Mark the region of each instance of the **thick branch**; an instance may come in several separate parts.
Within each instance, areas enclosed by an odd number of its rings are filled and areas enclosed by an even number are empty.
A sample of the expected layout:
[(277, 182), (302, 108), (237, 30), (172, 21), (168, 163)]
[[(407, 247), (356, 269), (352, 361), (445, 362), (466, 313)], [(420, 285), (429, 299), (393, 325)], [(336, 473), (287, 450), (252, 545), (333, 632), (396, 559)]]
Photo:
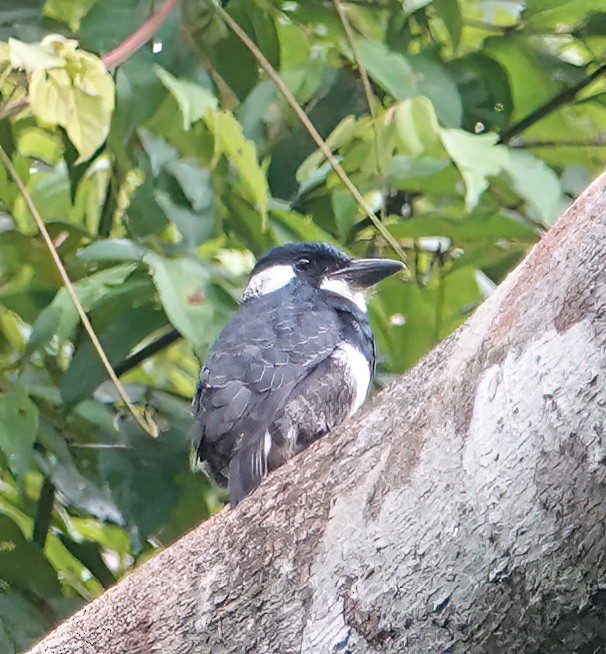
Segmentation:
[(375, 398), (358, 419), (343, 426), (277, 471), (234, 510), (227, 509), (145, 564), (61, 626), (32, 650), (32, 654), (236, 653), (279, 654), (442, 652), (595, 652), (606, 646), (606, 437), (603, 431), (606, 417), (606, 283), (606, 178), (604, 174), (566, 213), (523, 262), (460, 329), (400, 381)]

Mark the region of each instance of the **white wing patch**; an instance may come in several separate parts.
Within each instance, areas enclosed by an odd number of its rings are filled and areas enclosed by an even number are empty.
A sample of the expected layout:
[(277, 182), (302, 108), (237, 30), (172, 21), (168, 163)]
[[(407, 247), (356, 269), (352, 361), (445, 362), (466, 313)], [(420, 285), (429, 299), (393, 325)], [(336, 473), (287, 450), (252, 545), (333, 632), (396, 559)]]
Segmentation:
[(337, 347), (333, 355), (337, 362), (345, 366), (354, 388), (354, 398), (348, 415), (351, 416), (360, 408), (364, 401), (368, 392), (371, 378), (371, 372), (369, 363), (364, 355), (356, 348), (350, 344), (345, 343)]
[(277, 290), (285, 286), (295, 277), (295, 273), (291, 265), (277, 264), (261, 271), (253, 275), (249, 281), (242, 297), (242, 301), (254, 296), (259, 296), (267, 294)]
[(353, 289), (345, 280), (339, 279), (331, 279), (330, 277), (326, 277), (320, 284), (320, 289), (332, 292), (338, 294), (354, 303), (362, 311), (366, 313), (367, 311), (367, 305), (363, 291)]

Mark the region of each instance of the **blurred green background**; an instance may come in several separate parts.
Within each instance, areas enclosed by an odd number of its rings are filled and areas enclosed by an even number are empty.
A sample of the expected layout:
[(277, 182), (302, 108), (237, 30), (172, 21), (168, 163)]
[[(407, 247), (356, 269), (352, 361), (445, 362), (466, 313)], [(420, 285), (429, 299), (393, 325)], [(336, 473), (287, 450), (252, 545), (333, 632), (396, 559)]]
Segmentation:
[[(128, 416), (82, 327), (29, 210), (4, 166), (0, 173), (0, 654), (18, 652), (135, 566), (221, 507), (225, 496), (190, 466), (190, 399), (206, 349), (235, 308), (255, 255), (288, 240), (324, 240), (361, 256), (396, 256), (342, 185), (272, 81), (207, 0), (184, 0), (138, 52), (129, 52), (108, 73), (98, 59), (116, 48), (124, 55), (124, 41), (163, 3), (139, 0), (0, 0), (0, 142), (26, 183), (110, 359), (139, 410), (159, 424), (160, 436), (153, 440)], [(350, 30), (348, 37), (333, 1), (234, 0), (222, 3), (278, 71), (364, 197), (407, 255), (408, 279), (389, 279), (378, 287), (369, 309), (379, 348), (378, 386), (404, 371), (456, 327), (478, 305), (606, 163), (606, 11), (593, 0), (341, 0)]]

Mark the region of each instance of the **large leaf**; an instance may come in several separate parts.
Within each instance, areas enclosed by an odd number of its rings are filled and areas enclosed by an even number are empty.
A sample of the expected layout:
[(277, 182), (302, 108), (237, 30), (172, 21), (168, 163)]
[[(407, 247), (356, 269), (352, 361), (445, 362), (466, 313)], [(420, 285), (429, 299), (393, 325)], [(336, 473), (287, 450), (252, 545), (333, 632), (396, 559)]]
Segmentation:
[(171, 259), (149, 252), (144, 259), (150, 267), (154, 281), (167, 316), (176, 329), (193, 344), (196, 349), (201, 350), (209, 343), (214, 310), (208, 296), (210, 280), (208, 270), (199, 262), (187, 257)]
[(231, 113), (224, 111), (215, 111), (207, 115), (206, 122), (214, 134), (215, 140), (215, 156), (224, 154), (237, 172), (242, 182), (246, 195), (257, 204), (263, 225), (266, 217), (268, 197), (268, 188), (265, 174), (258, 162), (254, 144), (245, 138), (240, 124)]
[[(151, 286), (147, 280), (130, 284), (99, 302), (91, 314), (91, 322), (111, 363), (115, 365), (124, 359), (137, 344), (167, 324), (165, 313), (154, 303)], [(62, 377), (60, 386), (63, 399), (68, 404), (75, 404), (89, 396), (97, 386), (107, 379), (107, 373), (91, 341), (87, 337), (79, 345), (66, 372)]]
[(4, 453), (10, 469), (18, 477), (22, 477), (28, 469), (32, 453), (32, 449), (38, 429), (39, 418), (38, 409), (30, 399), (25, 389), (21, 385), (4, 380), (0, 380), (0, 450)]
[(83, 161), (91, 157), (107, 137), (114, 105), (114, 84), (112, 79), (101, 60), (89, 53), (77, 49), (77, 43), (56, 35), (52, 35), (42, 40), (41, 47), (49, 52), (49, 56), (58, 58), (60, 63), (52, 67), (47, 60), (35, 60), (25, 68), (31, 72), (29, 89), (30, 105), (36, 117), (44, 123), (63, 127), (79, 153), (79, 161)]
[(473, 135), (461, 130), (449, 130), (443, 129), (441, 133), (442, 142), (462, 175), (466, 189), (465, 197), (467, 209), (471, 209), (476, 206), (482, 193), (488, 188), (488, 177), (499, 175), (506, 162), (507, 155), (504, 148), (497, 146), (497, 136), (492, 134), (482, 135)]
[[(46, 344), (54, 335), (62, 342), (71, 338), (78, 323), (79, 317), (73, 302), (66, 289), (62, 288), (57, 294), (52, 303), (41, 312), (33, 327), (28, 343), (28, 351), (32, 352)], [(121, 286), (136, 268), (136, 264), (130, 263), (96, 273), (74, 284), (77, 296), (86, 311), (93, 308), (116, 288)]]
[(158, 77), (175, 98), (181, 111), (183, 123), (183, 128), (186, 132), (191, 128), (192, 124), (204, 117), (208, 112), (216, 108), (217, 104), (217, 99), (209, 90), (188, 80), (178, 79), (159, 66), (155, 66), (155, 70)]
[(423, 95), (431, 99), (440, 121), (449, 126), (460, 126), (462, 109), (458, 91), (451, 77), (441, 64), (426, 55), (417, 55), (411, 58), (406, 57), (402, 54), (389, 51), (383, 43), (365, 40), (358, 43), (358, 51), (361, 62), (375, 80), (398, 101)]
[[(99, 457), (99, 471), (101, 478), (108, 486), (116, 503), (131, 526), (133, 537), (143, 539), (157, 531), (166, 523), (184, 491), (179, 482), (179, 476), (187, 472), (189, 465), (189, 418), (189, 402), (180, 402), (181, 419), (172, 412), (170, 418), (172, 427), (153, 441), (134, 426), (130, 429), (123, 429), (121, 434), (122, 448), (102, 450)], [(202, 517), (206, 507), (199, 506)], [(156, 493), (160, 487), (163, 493)]]

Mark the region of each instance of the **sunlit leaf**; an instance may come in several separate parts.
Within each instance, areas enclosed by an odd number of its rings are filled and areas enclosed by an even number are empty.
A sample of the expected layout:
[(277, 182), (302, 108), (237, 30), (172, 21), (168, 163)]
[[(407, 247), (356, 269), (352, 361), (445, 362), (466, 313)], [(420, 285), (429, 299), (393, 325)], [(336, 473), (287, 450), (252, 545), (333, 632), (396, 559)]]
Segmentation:
[(80, 154), (79, 161), (87, 160), (107, 138), (114, 105), (114, 84), (112, 78), (99, 58), (87, 52), (76, 49), (77, 42), (55, 35), (42, 42), (51, 46), (54, 57), (58, 57), (61, 63), (51, 66), (47, 61), (42, 68), (37, 67), (32, 71), (29, 88), (30, 105), (36, 117), (43, 123), (63, 127)]
[(155, 66), (155, 71), (159, 78), (166, 87), (174, 96), (178, 104), (181, 111), (183, 123), (183, 129), (187, 131), (191, 128), (192, 124), (204, 117), (210, 111), (216, 108), (217, 104), (217, 98), (207, 89), (188, 80), (178, 79), (159, 66)]
[(72, 31), (76, 31), (80, 26), (81, 19), (85, 16), (93, 5), (100, 0), (46, 0), (43, 11), (45, 15), (63, 22), (67, 24)]
[(503, 148), (496, 145), (498, 138), (494, 135), (473, 135), (461, 130), (451, 130), (443, 129), (441, 133), (442, 142), (458, 168), (464, 180), (466, 189), (465, 197), (467, 209), (473, 209), (477, 204), (480, 196), (488, 186), (488, 177), (499, 174), (506, 162), (507, 154)]

